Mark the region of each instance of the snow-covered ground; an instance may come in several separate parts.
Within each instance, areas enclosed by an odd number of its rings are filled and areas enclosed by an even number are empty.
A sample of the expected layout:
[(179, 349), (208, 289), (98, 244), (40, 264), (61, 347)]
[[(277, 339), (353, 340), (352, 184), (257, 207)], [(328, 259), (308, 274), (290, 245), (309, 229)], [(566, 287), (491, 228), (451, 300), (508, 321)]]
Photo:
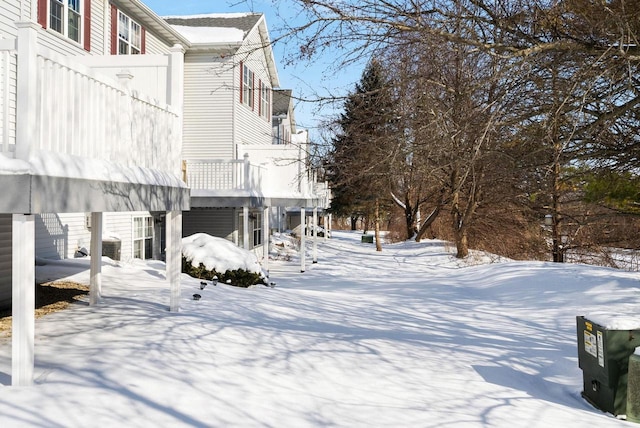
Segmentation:
[[(222, 284), (200, 290), (200, 281), (183, 276), (181, 313), (168, 313), (169, 291), (161, 262), (120, 265), (106, 261), (103, 270), (103, 301), (94, 308), (82, 303), (36, 321), (36, 386), (28, 388), (10, 388), (10, 340), (0, 340), (0, 415), (0, 427), (551, 427), (607, 427), (638, 426), (598, 411), (581, 398), (582, 376), (577, 360), (576, 315), (599, 317), (609, 314), (636, 317), (640, 309), (639, 274), (581, 265), (528, 262), (506, 262), (479, 255), (464, 263), (456, 260), (441, 241), (408, 242), (385, 246), (381, 254), (354, 233), (334, 232), (332, 239), (319, 241), (319, 264), (307, 264), (307, 271), (301, 274), (296, 256), (271, 261), (271, 278), (278, 286), (241, 289)], [(89, 281), (86, 261), (38, 267), (37, 278)], [(202, 295), (201, 301), (191, 299), (196, 292)]]

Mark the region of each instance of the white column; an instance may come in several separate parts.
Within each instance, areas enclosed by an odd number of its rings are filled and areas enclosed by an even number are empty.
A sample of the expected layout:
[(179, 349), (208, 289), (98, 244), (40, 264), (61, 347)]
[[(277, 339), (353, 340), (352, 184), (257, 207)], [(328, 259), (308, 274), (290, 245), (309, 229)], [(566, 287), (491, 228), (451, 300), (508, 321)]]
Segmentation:
[(243, 188), (246, 190), (250, 190), (251, 189), (250, 170), (250, 166), (249, 157), (248, 153), (245, 153), (243, 159), (244, 159), (243, 164), (244, 184)]
[(306, 268), (306, 243), (305, 245), (306, 237), (306, 228), (305, 209), (303, 206), (300, 211), (301, 213), (300, 236), (300, 254), (301, 268), (301, 272), (305, 272)]
[(28, 160), (34, 147), (37, 147), (40, 143), (39, 127), (33, 125), (38, 123), (37, 105), (39, 96), (38, 89), (38, 69), (36, 52), (37, 46), (37, 29), (42, 27), (34, 22), (20, 22), (15, 24), (18, 28), (17, 51), (17, 79), (16, 112), (16, 158)]
[(185, 51), (182, 45), (176, 44), (170, 50), (169, 58), (170, 82), (169, 86), (168, 101), (180, 115), (180, 119), (175, 124), (175, 129), (174, 144), (171, 153), (171, 163), (177, 160), (176, 164), (170, 166), (176, 168), (175, 172), (186, 180), (186, 171), (181, 169), (184, 161), (181, 156), (181, 152), (183, 136), (183, 110), (184, 88), (184, 55)]
[(102, 277), (101, 273), (102, 261), (102, 246), (103, 214), (100, 212), (91, 212), (91, 234), (90, 253), (91, 257), (90, 268), (90, 305), (94, 305), (97, 304), (101, 297), (101, 281)]
[(248, 227), (249, 229), (249, 209), (246, 205), (243, 208), (243, 247), (245, 250), (249, 250), (249, 232)]
[(35, 220), (33, 215), (14, 214), (12, 222), (12, 386), (29, 386), (33, 384), (34, 365), (35, 315)]
[(268, 274), (269, 270), (269, 258), (270, 236), (270, 230), (269, 232), (270, 224), (269, 218), (270, 208), (266, 206), (263, 211), (263, 224), (262, 231), (263, 253), (263, 267)]
[(313, 258), (312, 263), (315, 264), (317, 263), (317, 248), (318, 226), (318, 218), (317, 207), (314, 207), (313, 210)]
[(182, 223), (182, 211), (169, 211), (166, 216), (166, 278), (170, 288), (170, 312), (179, 312), (180, 308), (181, 286), (180, 279), (182, 262), (181, 257)]
[(182, 111), (184, 88), (183, 89), (184, 83), (184, 56), (185, 50), (182, 45), (176, 43), (170, 50), (169, 58), (170, 58), (169, 68), (170, 72), (170, 80), (168, 100), (171, 105), (177, 108), (177, 111)]

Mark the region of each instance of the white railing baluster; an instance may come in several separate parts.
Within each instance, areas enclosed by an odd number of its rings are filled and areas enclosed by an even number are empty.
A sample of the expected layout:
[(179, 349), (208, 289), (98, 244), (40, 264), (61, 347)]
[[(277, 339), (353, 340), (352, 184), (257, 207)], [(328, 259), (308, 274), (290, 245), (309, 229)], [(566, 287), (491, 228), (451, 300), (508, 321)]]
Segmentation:
[(252, 165), (244, 160), (189, 160), (185, 161), (186, 167), (187, 183), (191, 189), (202, 190), (261, 190), (266, 169), (260, 166)]
[[(174, 109), (123, 87), (114, 80), (100, 75), (88, 67), (76, 62), (74, 58), (57, 54), (37, 44), (37, 31), (34, 26), (22, 25), (19, 37), (17, 60), (21, 68), (17, 75), (19, 106), (15, 114), (23, 124), (16, 127), (20, 135), (16, 140), (23, 146), (17, 149), (20, 157), (26, 159), (41, 150), (82, 157), (111, 161), (125, 165), (146, 167), (178, 174), (180, 166), (179, 127), (181, 118)], [(11, 50), (7, 41), (0, 41), (0, 99), (4, 103), (0, 109), (0, 153), (11, 152), (13, 108), (11, 96), (12, 83), (9, 76), (11, 69)], [(154, 58), (154, 66), (163, 66)]]
[(3, 50), (2, 53), (2, 114), (2, 153), (9, 153), (10, 135), (10, 110), (9, 106), (10, 84), (10, 55), (8, 50)]
[(36, 47), (37, 49), (37, 32), (38, 24), (31, 22), (20, 22), (15, 24), (18, 28), (18, 35), (17, 50), (18, 54), (17, 65), (17, 97), (16, 104), (17, 108), (16, 115), (17, 124), (16, 129), (16, 158), (28, 160), (32, 152), (32, 144), (39, 139), (38, 130), (34, 125), (37, 121), (37, 86), (32, 83), (38, 81)]

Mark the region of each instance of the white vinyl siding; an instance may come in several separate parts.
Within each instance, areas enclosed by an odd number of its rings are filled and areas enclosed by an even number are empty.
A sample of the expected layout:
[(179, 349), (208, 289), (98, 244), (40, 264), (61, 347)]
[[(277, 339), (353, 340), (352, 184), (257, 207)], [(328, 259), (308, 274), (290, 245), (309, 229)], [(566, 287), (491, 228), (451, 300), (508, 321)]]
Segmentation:
[(234, 99), (239, 99), (237, 86), (234, 86), (234, 76), (239, 73), (238, 68), (233, 66), (231, 61), (227, 63), (214, 62), (212, 53), (187, 55), (185, 61), (184, 116), (183, 143), (183, 155), (185, 159), (233, 159), (235, 154), (233, 139), (233, 105)]
[(123, 212), (121, 213), (105, 213), (103, 232), (104, 236), (111, 235), (115, 235), (121, 242), (121, 260), (125, 262), (132, 261), (134, 253), (133, 244), (133, 218), (137, 216), (148, 216), (149, 212)]
[(171, 45), (164, 42), (157, 37), (147, 28), (145, 35), (145, 54), (166, 54), (170, 52)]
[(0, 308), (8, 307), (11, 303), (12, 287), (12, 214), (0, 214)]
[[(272, 141), (271, 135), (272, 131), (271, 122), (260, 116), (260, 112), (257, 106), (253, 109), (248, 108), (240, 103), (240, 97), (238, 93), (234, 100), (240, 107), (236, 108), (235, 125), (236, 132), (235, 141), (236, 144), (259, 144), (270, 145)], [(235, 62), (245, 64), (254, 72), (255, 86), (259, 80), (270, 87), (271, 78), (269, 74), (267, 62), (263, 49), (256, 49), (257, 46), (261, 46), (261, 41), (257, 27), (247, 38), (244, 45), (240, 48), (236, 56)], [(240, 89), (241, 79), (241, 75), (236, 66), (235, 87)], [(255, 103), (260, 102), (256, 95)], [(257, 85), (254, 92), (258, 92)], [(243, 156), (239, 152), (238, 156)]]
[(105, 5), (104, 1), (98, 1), (92, 0), (91, 19), (91, 36), (90, 43), (91, 41), (90, 52), (96, 55), (108, 55), (109, 53), (105, 44), (105, 32), (109, 33), (108, 26), (105, 30)]
[[(87, 213), (61, 213), (57, 214), (49, 213), (36, 215), (36, 256), (41, 258), (56, 259), (73, 258), (76, 252), (80, 248), (90, 249), (91, 229), (87, 227), (86, 220)], [(110, 212), (103, 215), (103, 236), (116, 236), (121, 242), (121, 261), (131, 261), (134, 255), (133, 240), (133, 221), (134, 217), (145, 217), (150, 216), (150, 212)]]
[(206, 233), (210, 235), (224, 238), (234, 242), (234, 209), (206, 209), (194, 208), (190, 211), (183, 212), (183, 236), (189, 236), (196, 233)]
[(85, 213), (45, 213), (36, 215), (35, 222), (36, 237), (35, 241), (36, 247), (36, 257), (51, 259), (59, 259), (72, 258), (77, 250), (81, 248), (89, 249), (90, 243), (90, 230), (86, 228)]
[(30, 8), (31, 1), (27, 0), (21, 0), (19, 1), (4, 1), (0, 2), (0, 33), (4, 36), (15, 37), (17, 34), (17, 30), (15, 23), (22, 20), (20, 14), (21, 6), (29, 10)]

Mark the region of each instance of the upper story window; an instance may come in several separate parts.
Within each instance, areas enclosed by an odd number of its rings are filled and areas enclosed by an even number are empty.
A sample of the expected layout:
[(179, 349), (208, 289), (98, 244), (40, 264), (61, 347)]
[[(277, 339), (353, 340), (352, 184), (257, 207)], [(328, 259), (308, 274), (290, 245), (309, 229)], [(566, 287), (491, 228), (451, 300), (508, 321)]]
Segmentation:
[(241, 64), (242, 77), (241, 92), (241, 102), (246, 105), (253, 109), (254, 105), (254, 81), (255, 77), (253, 72), (249, 68), (246, 64)]
[(111, 55), (128, 55), (145, 54), (146, 36), (145, 28), (131, 17), (120, 10), (113, 4), (111, 4)]
[(118, 11), (118, 55), (138, 54), (142, 53), (142, 26), (136, 22), (122, 12)]
[(267, 120), (270, 119), (271, 94), (270, 88), (261, 82), (260, 85), (260, 115), (266, 118)]
[(42, 27), (56, 32), (83, 46), (86, 51), (90, 51), (91, 47), (91, 0), (37, 0), (37, 21)]

